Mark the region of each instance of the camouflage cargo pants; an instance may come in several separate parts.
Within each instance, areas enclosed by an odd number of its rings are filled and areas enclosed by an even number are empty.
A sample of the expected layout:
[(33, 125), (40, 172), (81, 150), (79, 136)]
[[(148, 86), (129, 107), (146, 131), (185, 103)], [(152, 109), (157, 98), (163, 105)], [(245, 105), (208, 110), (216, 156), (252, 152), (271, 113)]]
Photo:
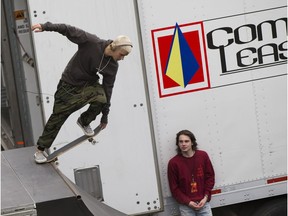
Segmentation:
[(39, 149), (43, 150), (50, 147), (55, 139), (60, 129), (69, 116), (74, 112), (80, 109), (86, 105), (90, 104), (89, 108), (85, 112), (81, 114), (81, 119), (83, 124), (86, 125), (90, 124), (102, 110), (103, 106), (107, 102), (104, 90), (101, 84), (97, 83), (92, 85), (80, 86), (73, 86), (67, 83), (60, 81), (57, 87), (57, 90), (54, 96), (54, 103), (53, 112), (49, 118), (45, 126), (42, 134), (39, 138), (37, 144)]

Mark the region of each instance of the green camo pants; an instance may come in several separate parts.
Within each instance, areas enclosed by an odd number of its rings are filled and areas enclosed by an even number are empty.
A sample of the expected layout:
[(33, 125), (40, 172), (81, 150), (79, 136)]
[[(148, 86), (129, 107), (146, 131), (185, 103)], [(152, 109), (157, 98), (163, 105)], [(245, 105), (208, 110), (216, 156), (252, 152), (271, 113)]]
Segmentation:
[(57, 87), (57, 90), (54, 96), (54, 103), (53, 112), (49, 118), (45, 126), (42, 134), (39, 138), (37, 143), (38, 149), (43, 150), (50, 147), (55, 139), (60, 129), (69, 116), (74, 112), (80, 109), (86, 105), (90, 104), (89, 108), (85, 112), (81, 114), (81, 120), (84, 126), (90, 124), (102, 110), (103, 106), (107, 102), (104, 90), (101, 84), (97, 83), (92, 85), (80, 86), (73, 86), (67, 83), (60, 81)]

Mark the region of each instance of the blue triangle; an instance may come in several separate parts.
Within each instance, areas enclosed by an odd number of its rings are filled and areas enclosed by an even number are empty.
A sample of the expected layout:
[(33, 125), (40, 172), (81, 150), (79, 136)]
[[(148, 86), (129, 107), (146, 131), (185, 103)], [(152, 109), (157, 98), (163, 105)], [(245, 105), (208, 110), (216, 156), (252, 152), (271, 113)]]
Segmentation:
[(189, 45), (184, 36), (178, 24), (176, 22), (176, 28), (178, 32), (180, 48), (182, 64), (182, 70), (184, 81), (184, 86), (186, 87), (187, 85), (193, 77), (196, 72), (199, 68), (199, 65), (192, 51), (189, 46)]

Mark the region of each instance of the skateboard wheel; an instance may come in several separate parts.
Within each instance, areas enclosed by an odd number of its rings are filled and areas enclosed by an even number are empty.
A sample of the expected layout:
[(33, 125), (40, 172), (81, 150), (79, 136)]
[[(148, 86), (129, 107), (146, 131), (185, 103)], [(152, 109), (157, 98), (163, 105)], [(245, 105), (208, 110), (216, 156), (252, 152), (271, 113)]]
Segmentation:
[(95, 139), (93, 138), (89, 138), (88, 141), (92, 143), (94, 145), (97, 143)]
[(58, 157), (54, 158), (51, 162), (57, 162), (58, 161)]

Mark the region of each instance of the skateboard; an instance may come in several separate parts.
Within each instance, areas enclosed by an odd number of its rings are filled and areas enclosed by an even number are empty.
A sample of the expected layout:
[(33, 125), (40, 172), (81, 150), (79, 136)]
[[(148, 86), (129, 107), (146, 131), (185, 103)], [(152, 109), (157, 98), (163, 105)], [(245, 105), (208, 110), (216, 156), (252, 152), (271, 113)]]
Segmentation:
[(86, 140), (87, 140), (93, 144), (96, 144), (96, 142), (94, 138), (97, 134), (99, 134), (102, 129), (100, 124), (99, 126), (98, 125), (94, 130), (94, 134), (95, 135), (91, 136), (84, 135), (78, 138), (64, 146), (57, 150), (47, 156), (47, 161), (45, 162), (52, 162), (57, 160), (57, 157), (74, 147)]

